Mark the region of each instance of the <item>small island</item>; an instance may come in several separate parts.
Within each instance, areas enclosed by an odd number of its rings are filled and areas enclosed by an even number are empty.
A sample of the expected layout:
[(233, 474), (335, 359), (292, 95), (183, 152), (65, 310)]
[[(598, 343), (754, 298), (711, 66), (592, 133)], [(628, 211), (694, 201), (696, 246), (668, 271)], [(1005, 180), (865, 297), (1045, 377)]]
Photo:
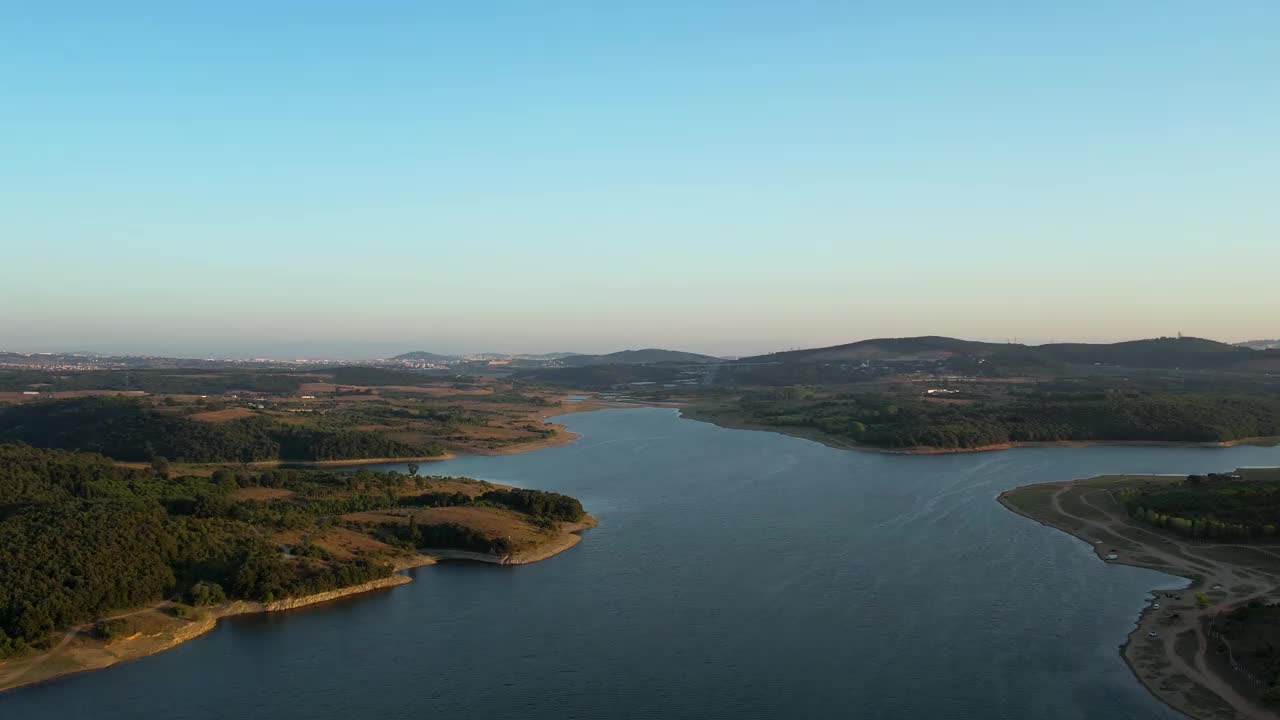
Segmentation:
[(467, 560), (509, 565), (539, 561), (572, 547), (595, 521), (577, 500), (561, 494), (512, 487), (466, 478), (419, 475), (419, 466), (409, 463), (407, 473), (248, 466), (205, 468), (177, 475), (163, 460), (138, 469), (95, 454), (0, 443), (0, 686), (3, 690), (158, 652), (207, 632), (226, 616), (291, 609), (410, 582), (400, 571), (442, 560)]
[(1231, 473), (1202, 476), (1104, 476), (1083, 480), (1028, 485), (1000, 494), (999, 501), (1008, 509), (1085, 541), (1103, 562), (1149, 568), (1191, 580), (1185, 590), (1155, 592), (1120, 652), (1139, 680), (1158, 698), (1189, 716), (1214, 720), (1273, 717), (1280, 704), (1280, 500), (1280, 469), (1241, 469)]

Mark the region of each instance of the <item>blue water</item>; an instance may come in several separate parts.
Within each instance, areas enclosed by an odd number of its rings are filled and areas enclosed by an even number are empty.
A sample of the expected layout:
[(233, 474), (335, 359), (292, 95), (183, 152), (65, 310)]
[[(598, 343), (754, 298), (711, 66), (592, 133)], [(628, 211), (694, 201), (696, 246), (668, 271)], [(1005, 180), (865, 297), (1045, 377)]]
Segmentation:
[(558, 419), (584, 436), (572, 445), (512, 456), (460, 458), (423, 469), (570, 493), (601, 520), (577, 547), (546, 562), (518, 568), (449, 563), (417, 570), (411, 585), (310, 609), (227, 621), (208, 635), (157, 656), (0, 695), (0, 718), (332, 719), (365, 718), (984, 718), (1107, 719), (1180, 717), (1153, 699), (1135, 680), (1116, 653), (1151, 588), (1181, 586), (1184, 581), (1152, 571), (1102, 564), (1083, 543), (1003, 510), (994, 500), (999, 491), (1023, 484), (1117, 472), (1208, 472), (1248, 465), (1280, 465), (1280, 448), (1053, 448), (948, 456), (898, 456), (842, 451), (778, 434), (724, 429), (680, 418), (672, 409), (629, 409), (577, 414)]

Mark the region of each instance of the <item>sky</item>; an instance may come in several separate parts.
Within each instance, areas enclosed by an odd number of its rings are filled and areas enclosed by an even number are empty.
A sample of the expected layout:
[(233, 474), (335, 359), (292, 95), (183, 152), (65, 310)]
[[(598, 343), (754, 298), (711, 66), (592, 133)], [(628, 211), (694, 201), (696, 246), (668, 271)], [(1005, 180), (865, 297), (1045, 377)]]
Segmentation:
[(401, 352), (598, 352), (658, 346), (734, 356), (877, 337), (937, 334), (979, 339), (1106, 341), (1182, 333), (1231, 341), (1280, 336), (1280, 4), (1272, 0), (769, 2), (292, 2), (0, 2), (0, 349), (326, 357), (380, 356)]

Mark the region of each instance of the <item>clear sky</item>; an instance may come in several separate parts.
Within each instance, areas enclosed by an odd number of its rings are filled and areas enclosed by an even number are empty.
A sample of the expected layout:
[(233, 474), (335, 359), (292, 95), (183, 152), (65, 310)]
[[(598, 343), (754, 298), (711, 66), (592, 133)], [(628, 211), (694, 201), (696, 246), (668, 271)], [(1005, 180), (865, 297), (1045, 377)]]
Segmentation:
[(0, 349), (375, 356), (400, 351), (604, 351), (652, 345), (734, 355), (888, 335), (943, 334), (982, 339), (1105, 340), (1183, 333), (1229, 340), (1280, 336), (1280, 2), (1273, 0), (884, 1), (418, 2), (0, 2)]

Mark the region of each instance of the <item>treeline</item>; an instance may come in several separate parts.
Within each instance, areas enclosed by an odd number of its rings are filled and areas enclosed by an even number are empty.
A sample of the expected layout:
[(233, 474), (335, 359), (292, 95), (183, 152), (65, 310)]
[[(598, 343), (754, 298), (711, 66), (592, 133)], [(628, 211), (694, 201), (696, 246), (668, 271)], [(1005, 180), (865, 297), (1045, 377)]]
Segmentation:
[(582, 519), (585, 514), (584, 508), (578, 500), (569, 496), (557, 493), (530, 489), (517, 488), (508, 490), (496, 490), (485, 492), (477, 498), (477, 502), (502, 506), (530, 516), (560, 521), (575, 522)]
[(379, 539), (390, 544), (415, 549), (454, 549), (502, 556), (512, 553), (514, 546), (509, 538), (491, 536), (481, 531), (454, 523), (440, 523), (420, 525), (411, 517), (409, 523), (404, 525), (390, 524), (379, 525), (375, 533)]
[(57, 392), (90, 390), (141, 391), (154, 394), (176, 394), (219, 395), (239, 391), (272, 394), (295, 394), (305, 382), (332, 382), (342, 385), (380, 386), (393, 385), (423, 385), (438, 379), (416, 371), (359, 366), (339, 366), (303, 370), (226, 369), (194, 368), (118, 369), (55, 372), (26, 369), (0, 369), (0, 391), (18, 391), (29, 390), (36, 386), (43, 392)]
[(888, 448), (929, 447), (962, 449), (1029, 441), (1143, 441), (1220, 442), (1252, 437), (1280, 436), (1280, 398), (1256, 395), (1226, 395), (1125, 392), (1068, 393), (1034, 393), (1013, 400), (962, 405), (929, 403), (913, 397), (878, 394), (852, 394), (807, 398), (803, 389), (785, 388), (747, 393), (738, 404), (751, 421), (769, 425), (811, 427), (864, 444)]
[(528, 382), (588, 389), (608, 389), (616, 386), (639, 382), (665, 383), (688, 378), (681, 369), (665, 366), (645, 365), (613, 364), (575, 367), (550, 368), (521, 371), (515, 376), (520, 380)]
[(124, 369), (59, 372), (55, 373), (36, 370), (16, 370), (0, 371), (0, 390), (13, 391), (31, 390), (36, 385), (42, 392), (58, 392), (91, 390), (138, 391), (156, 394), (176, 394), (217, 395), (237, 391), (277, 394), (296, 393), (303, 383), (312, 382), (326, 378), (290, 372), (254, 370), (167, 369)]
[(287, 425), (266, 417), (253, 417), (212, 424), (156, 411), (134, 398), (89, 397), (29, 403), (0, 408), (0, 441), (19, 441), (42, 447), (73, 449), (104, 454), (122, 461), (148, 461), (158, 456), (181, 462), (249, 462), (269, 460), (311, 461), (366, 458), (431, 456), (443, 453), (439, 446), (412, 444), (375, 433), (335, 429), (320, 429)]
[(1245, 538), (1262, 539), (1276, 537), (1280, 530), (1280, 483), (1234, 479), (1230, 476), (1212, 475), (1206, 476), (1191, 476), (1185, 481), (1167, 489), (1141, 492), (1132, 489), (1122, 496), (1129, 514), (1136, 519), (1194, 538)]

